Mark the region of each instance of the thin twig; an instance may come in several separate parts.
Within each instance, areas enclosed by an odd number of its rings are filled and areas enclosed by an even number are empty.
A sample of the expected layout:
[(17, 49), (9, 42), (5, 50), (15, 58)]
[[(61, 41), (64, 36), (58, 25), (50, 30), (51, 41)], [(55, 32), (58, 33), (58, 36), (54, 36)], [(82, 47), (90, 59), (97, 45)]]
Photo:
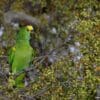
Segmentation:
[(0, 56), (0, 59), (5, 58), (7, 58), (7, 56), (3, 55), (4, 56)]

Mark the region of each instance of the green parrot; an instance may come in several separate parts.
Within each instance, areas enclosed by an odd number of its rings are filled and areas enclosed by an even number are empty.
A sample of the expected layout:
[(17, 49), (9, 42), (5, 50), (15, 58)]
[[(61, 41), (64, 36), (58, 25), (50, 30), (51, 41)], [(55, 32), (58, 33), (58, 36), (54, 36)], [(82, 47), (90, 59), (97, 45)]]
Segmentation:
[[(11, 73), (14, 75), (21, 72), (26, 68), (30, 66), (29, 65), (32, 59), (32, 56), (33, 58), (35, 54), (35, 50), (33, 50), (33, 49), (30, 45), (29, 39), (30, 41), (30, 34), (33, 29), (34, 28), (30, 25), (26, 26), (25, 28), (25, 26), (20, 28), (18, 33), (17, 34), (16, 38), (16, 42), (15, 46), (14, 46), (9, 50), (8, 61), (11, 66)], [(23, 82), (25, 75), (25, 73), (20, 74), (18, 77), (15, 78), (15, 86), (18, 87), (22, 87), (24, 86), (24, 82)]]

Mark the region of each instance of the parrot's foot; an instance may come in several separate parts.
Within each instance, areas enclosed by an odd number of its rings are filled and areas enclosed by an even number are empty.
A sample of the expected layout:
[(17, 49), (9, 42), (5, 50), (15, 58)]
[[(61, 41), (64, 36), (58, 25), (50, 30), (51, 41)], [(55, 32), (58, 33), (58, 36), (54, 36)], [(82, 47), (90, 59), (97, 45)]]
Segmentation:
[(14, 76), (14, 73), (9, 72), (9, 76)]
[(13, 75), (9, 75), (8, 83), (8, 87), (11, 88), (13, 88), (15, 85), (15, 81)]

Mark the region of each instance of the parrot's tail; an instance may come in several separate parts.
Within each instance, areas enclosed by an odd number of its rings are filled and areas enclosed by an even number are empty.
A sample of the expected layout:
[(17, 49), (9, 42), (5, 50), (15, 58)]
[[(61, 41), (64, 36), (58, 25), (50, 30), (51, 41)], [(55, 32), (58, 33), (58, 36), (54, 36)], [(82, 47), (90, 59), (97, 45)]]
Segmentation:
[(20, 74), (20, 75), (16, 77), (15, 82), (15, 86), (18, 88), (22, 88), (26, 85), (24, 83), (25, 73), (24, 73)]

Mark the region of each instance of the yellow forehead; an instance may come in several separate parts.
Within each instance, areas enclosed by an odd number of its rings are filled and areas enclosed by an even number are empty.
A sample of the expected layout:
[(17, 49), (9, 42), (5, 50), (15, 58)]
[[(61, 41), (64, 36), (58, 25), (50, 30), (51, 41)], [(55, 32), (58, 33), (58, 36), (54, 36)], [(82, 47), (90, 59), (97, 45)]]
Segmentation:
[(29, 31), (32, 31), (33, 30), (33, 26), (29, 25), (26, 26)]
[(16, 51), (16, 48), (14, 47), (11, 49), (14, 51)]

